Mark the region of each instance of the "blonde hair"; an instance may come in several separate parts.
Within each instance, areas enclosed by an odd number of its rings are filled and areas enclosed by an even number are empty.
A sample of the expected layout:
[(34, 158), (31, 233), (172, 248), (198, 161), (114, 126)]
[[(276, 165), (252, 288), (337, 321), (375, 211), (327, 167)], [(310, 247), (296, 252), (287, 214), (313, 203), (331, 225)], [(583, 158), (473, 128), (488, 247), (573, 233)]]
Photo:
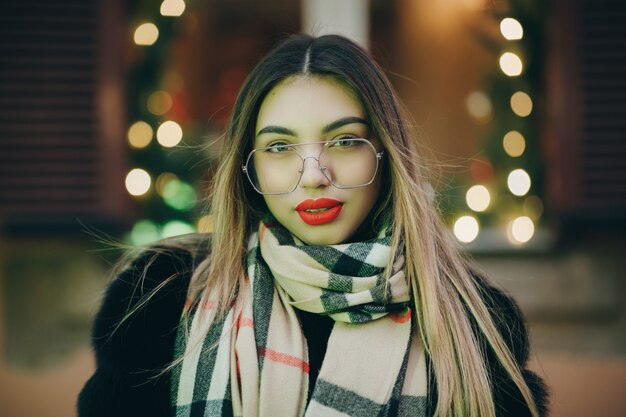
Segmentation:
[[(214, 224), (210, 254), (196, 269), (191, 279), (189, 297), (201, 303), (208, 301), (210, 295), (219, 299), (219, 312), (224, 315), (232, 305), (238, 305), (238, 289), (244, 285), (247, 236), (264, 209), (264, 202), (250, 187), (241, 171), (242, 161), (250, 149), (258, 110), (266, 94), (285, 78), (300, 75), (330, 77), (341, 82), (356, 93), (364, 106), (374, 134), (385, 147), (386, 156), (383, 172), (383, 191), (375, 211), (393, 220), (392, 250), (404, 247), (406, 275), (412, 291), (417, 326), (424, 345), (431, 359), (438, 388), (438, 394), (435, 416), (496, 417), (492, 383), (483, 350), (473, 323), (505, 371), (520, 391), (533, 416), (539, 416), (537, 406), (510, 349), (506, 344), (487, 307), (485, 298), (468, 264), (461, 256), (433, 205), (427, 173), (415, 140), (410, 135), (395, 95), (383, 72), (363, 50), (347, 39), (333, 35), (316, 38), (305, 35), (298, 35), (287, 40), (267, 55), (249, 75), (237, 99), (227, 131), (220, 165), (212, 183), (210, 201)], [(208, 324), (191, 337), (195, 340), (202, 340), (209, 330)], [(197, 314), (207, 314), (205, 310), (199, 309)]]

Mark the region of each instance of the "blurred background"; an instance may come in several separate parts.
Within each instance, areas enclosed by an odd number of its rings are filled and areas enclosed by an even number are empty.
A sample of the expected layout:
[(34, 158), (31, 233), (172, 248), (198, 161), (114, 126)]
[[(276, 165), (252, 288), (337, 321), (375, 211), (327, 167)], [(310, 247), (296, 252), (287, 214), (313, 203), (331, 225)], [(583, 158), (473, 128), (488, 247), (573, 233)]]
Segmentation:
[(440, 173), (435, 183), (442, 214), (460, 245), (504, 288), (514, 296), (527, 316), (533, 348), (532, 366), (550, 385), (552, 416), (623, 416), (626, 409), (626, 279), (626, 2), (619, 0), (262, 0), (21, 0), (17, 2), (0, 1), (0, 23), (0, 416), (74, 416), (76, 396), (95, 367), (89, 342), (90, 326), (109, 278), (108, 270), (120, 254), (102, 240), (112, 239), (136, 245), (195, 230), (210, 231), (212, 220), (203, 197), (215, 167), (220, 136), (239, 88), (253, 64), (284, 36), (301, 31), (345, 34), (367, 48), (387, 72), (414, 121), (416, 134), (429, 148)]

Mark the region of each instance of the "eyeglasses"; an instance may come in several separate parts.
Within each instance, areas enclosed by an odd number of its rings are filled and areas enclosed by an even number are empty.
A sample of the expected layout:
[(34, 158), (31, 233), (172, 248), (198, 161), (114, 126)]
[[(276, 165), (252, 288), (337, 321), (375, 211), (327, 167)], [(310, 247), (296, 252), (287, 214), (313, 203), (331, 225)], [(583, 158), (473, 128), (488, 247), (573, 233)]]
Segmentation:
[(346, 189), (367, 186), (374, 181), (383, 152), (377, 152), (372, 143), (365, 139), (359, 138), (345, 138), (338, 140), (297, 144), (288, 144), (284, 142), (279, 142), (266, 147), (253, 149), (249, 154), (245, 163), (242, 167), (254, 189), (259, 193), (265, 195), (287, 194), (293, 192), (297, 187), (303, 175), (306, 159), (312, 158), (317, 162), (320, 170), (333, 186), (342, 189)]

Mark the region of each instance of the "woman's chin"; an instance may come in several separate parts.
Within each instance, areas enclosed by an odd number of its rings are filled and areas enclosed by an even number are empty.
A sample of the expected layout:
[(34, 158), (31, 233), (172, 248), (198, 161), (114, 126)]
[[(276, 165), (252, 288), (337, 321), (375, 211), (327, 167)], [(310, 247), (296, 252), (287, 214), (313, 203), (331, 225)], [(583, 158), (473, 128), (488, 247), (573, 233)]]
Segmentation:
[(319, 231), (312, 231), (314, 232), (302, 233), (292, 233), (302, 241), (306, 244), (312, 246), (321, 246), (334, 245), (343, 243), (346, 239), (341, 236), (337, 235), (336, 230), (335, 232), (331, 231), (326, 233)]

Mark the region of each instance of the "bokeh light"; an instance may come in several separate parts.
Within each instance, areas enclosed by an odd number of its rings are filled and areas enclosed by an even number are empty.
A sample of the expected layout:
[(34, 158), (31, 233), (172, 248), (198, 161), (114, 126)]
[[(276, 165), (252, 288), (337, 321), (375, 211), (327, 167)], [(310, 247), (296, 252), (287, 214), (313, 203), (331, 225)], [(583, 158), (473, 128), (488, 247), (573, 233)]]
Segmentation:
[(148, 98), (147, 103), (147, 107), (150, 112), (155, 115), (162, 115), (166, 113), (171, 109), (173, 101), (172, 100), (171, 95), (164, 91), (160, 90), (152, 93)]
[(153, 135), (153, 130), (151, 126), (147, 123), (143, 121), (137, 121), (131, 125), (127, 133), (127, 138), (130, 145), (134, 148), (144, 148), (149, 145), (152, 139)]
[(512, 109), (515, 114), (521, 117), (525, 117), (531, 114), (533, 106), (532, 100), (528, 94), (522, 91), (518, 91), (511, 96), (510, 104)]
[(197, 194), (194, 187), (188, 183), (175, 179), (165, 183), (162, 196), (167, 205), (177, 210), (186, 211), (194, 207), (197, 201)]
[(179, 144), (182, 139), (183, 135), (183, 131), (179, 124), (174, 121), (169, 120), (161, 124), (157, 130), (157, 141), (164, 147), (173, 147)]
[(179, 220), (171, 220), (163, 225), (161, 234), (162, 238), (166, 238), (190, 233), (194, 233), (196, 230), (192, 225), (186, 222)]
[(474, 185), (467, 190), (466, 197), (466, 201), (469, 208), (477, 212), (482, 212), (486, 210), (490, 204), (491, 198), (490, 194), (488, 190), (485, 186), (481, 185)]
[(507, 183), (508, 187), (512, 194), (518, 196), (522, 196), (528, 193), (531, 186), (531, 180), (529, 174), (525, 170), (521, 169), (515, 169), (508, 174)]
[(159, 34), (158, 28), (152, 23), (144, 23), (137, 27), (134, 33), (134, 41), (137, 45), (148, 46), (154, 44), (158, 38)]
[(459, 241), (466, 243), (472, 242), (478, 236), (479, 230), (479, 226), (478, 222), (476, 218), (472, 216), (463, 216), (456, 220), (453, 228), (454, 234)]
[(174, 173), (168, 172), (164, 172), (158, 176), (155, 182), (156, 193), (163, 197), (165, 190), (165, 188), (170, 181), (177, 181), (180, 179)]
[(151, 178), (148, 172), (142, 169), (136, 168), (130, 171), (127, 175), (125, 181), (125, 185), (127, 190), (131, 195), (136, 196), (140, 196), (145, 194), (150, 189), (151, 183)]
[(512, 130), (505, 134), (503, 141), (503, 147), (505, 151), (509, 156), (514, 157), (518, 157), (522, 155), (525, 150), (526, 145), (525, 140), (522, 134), (518, 131)]
[(499, 61), (501, 69), (505, 74), (512, 77), (514, 76), (518, 76), (522, 73), (523, 65), (521, 59), (515, 54), (511, 52), (504, 52), (501, 56)]
[(180, 72), (173, 70), (169, 70), (163, 77), (161, 82), (164, 87), (168, 91), (176, 93), (176, 92), (180, 92), (184, 89), (185, 85), (185, 81), (183, 77)]
[(185, 2), (182, 0), (165, 0), (161, 3), (160, 10), (161, 15), (166, 16), (171, 16), (176, 17), (182, 15), (185, 9)]
[(466, 99), (466, 107), (468, 112), (474, 120), (481, 124), (484, 124), (488, 122), (492, 119), (493, 115), (492, 103), (489, 97), (484, 92), (478, 91), (474, 91), (469, 94)]
[(142, 245), (146, 245), (152, 243), (160, 238), (160, 235), (158, 227), (154, 222), (150, 220), (145, 219), (139, 221), (134, 224), (131, 230), (130, 235), (130, 239), (132, 244), (141, 246)]
[(508, 40), (519, 40), (523, 38), (523, 28), (520, 22), (513, 18), (507, 17), (502, 20), (500, 24), (500, 30), (504, 38)]
[(514, 244), (522, 244), (528, 242), (533, 236), (535, 231), (535, 227), (533, 221), (529, 217), (525, 216), (521, 216), (516, 218), (510, 222), (507, 228), (507, 237), (510, 242)]

